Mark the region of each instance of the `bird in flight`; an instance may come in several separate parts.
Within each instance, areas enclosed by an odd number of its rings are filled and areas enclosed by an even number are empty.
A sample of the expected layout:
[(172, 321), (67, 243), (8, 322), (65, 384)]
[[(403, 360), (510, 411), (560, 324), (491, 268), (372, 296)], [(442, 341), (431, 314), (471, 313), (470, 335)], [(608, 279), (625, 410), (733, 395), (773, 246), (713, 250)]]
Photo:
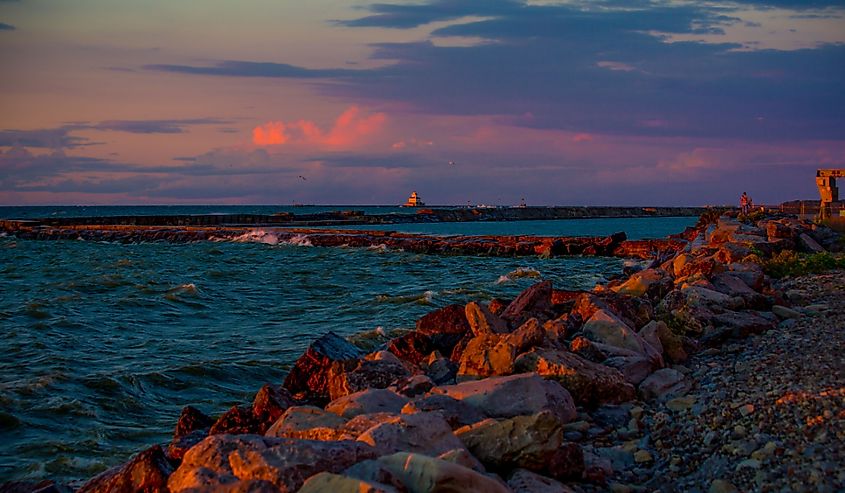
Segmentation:
[(303, 180), (303, 181), (307, 181), (305, 177), (301, 175), (300, 175), (297, 177)]
[(449, 161), (448, 165), (449, 164), (450, 165), (454, 165), (456, 164), (455, 161)]

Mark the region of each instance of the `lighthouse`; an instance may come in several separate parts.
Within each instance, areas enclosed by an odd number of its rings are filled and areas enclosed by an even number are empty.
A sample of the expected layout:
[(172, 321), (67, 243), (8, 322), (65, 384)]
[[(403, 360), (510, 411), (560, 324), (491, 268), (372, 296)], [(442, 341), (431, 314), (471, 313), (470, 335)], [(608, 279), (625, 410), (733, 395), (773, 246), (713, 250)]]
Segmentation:
[(419, 196), (416, 191), (413, 191), (405, 204), (402, 205), (405, 207), (415, 207), (424, 206), (425, 204)]

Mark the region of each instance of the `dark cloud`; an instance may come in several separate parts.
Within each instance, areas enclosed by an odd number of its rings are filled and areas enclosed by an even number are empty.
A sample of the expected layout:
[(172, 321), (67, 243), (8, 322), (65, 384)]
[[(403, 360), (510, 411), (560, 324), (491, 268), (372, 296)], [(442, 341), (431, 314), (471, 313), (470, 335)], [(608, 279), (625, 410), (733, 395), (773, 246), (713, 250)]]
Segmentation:
[(198, 66), (162, 64), (147, 65), (143, 68), (150, 70), (188, 74), (225, 76), (252, 77), (297, 78), (325, 78), (353, 76), (361, 71), (342, 69), (310, 69), (282, 63), (242, 61), (222, 61), (210, 66)]
[(9, 31), (17, 29), (15, 27), (15, 26), (8, 24), (0, 22), (0, 31)]
[(101, 122), (90, 127), (91, 129), (144, 134), (167, 134), (184, 133), (187, 126), (206, 125), (229, 124), (231, 120), (226, 120), (214, 118), (199, 118), (196, 119), (154, 120), (113, 120)]
[(93, 144), (87, 138), (70, 135), (70, 132), (84, 128), (84, 125), (72, 124), (59, 127), (46, 129), (24, 130), (0, 130), (0, 146), (16, 147), (14, 146), (55, 149), (72, 148), (84, 146)]

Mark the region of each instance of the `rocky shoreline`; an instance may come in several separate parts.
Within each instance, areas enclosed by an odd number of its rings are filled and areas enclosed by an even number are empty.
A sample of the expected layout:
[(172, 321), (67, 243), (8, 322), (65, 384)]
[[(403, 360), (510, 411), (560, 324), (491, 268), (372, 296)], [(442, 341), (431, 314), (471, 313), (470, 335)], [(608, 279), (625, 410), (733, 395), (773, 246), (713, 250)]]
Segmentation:
[[(330, 332), (320, 338), (299, 358), (282, 385), (266, 384), (249, 404), (234, 407), (214, 419), (189, 405), (183, 409), (170, 444), (154, 446), (80, 486), (78, 492), (135, 491), (467, 492), (670, 491), (835, 491), (843, 489), (843, 371), (841, 358), (845, 272), (774, 282), (759, 264), (783, 251), (823, 252), (842, 248), (841, 238), (831, 230), (788, 217), (765, 217), (751, 224), (713, 215), (676, 240), (678, 248), (661, 250), (648, 267), (588, 292), (560, 291), (546, 281), (537, 283), (512, 300), (446, 306), (418, 319), (416, 329), (369, 353)], [(72, 488), (47, 482), (6, 484), (1, 491), (66, 491)]]

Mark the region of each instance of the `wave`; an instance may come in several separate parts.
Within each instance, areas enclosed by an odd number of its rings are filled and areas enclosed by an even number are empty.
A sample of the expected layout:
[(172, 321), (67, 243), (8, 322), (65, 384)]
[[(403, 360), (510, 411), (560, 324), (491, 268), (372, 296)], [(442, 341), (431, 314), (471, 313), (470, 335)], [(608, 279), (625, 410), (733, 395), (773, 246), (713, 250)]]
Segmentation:
[(537, 278), (541, 277), (540, 271), (530, 267), (519, 267), (505, 275), (501, 276), (497, 279), (496, 284), (501, 284), (513, 281), (520, 278)]
[(165, 292), (165, 298), (175, 301), (175, 300), (179, 300), (183, 297), (198, 297), (200, 293), (197, 287), (194, 283), (186, 283), (173, 288), (169, 289)]
[(307, 235), (296, 235), (283, 243), (298, 246), (306, 246), (308, 247), (313, 246), (310, 239)]
[(230, 241), (239, 242), (247, 242), (262, 243), (272, 245), (277, 245), (279, 242), (279, 238), (274, 234), (261, 229), (254, 229), (233, 238)]
[(419, 294), (403, 295), (392, 295), (382, 294), (377, 296), (376, 300), (383, 303), (394, 304), (400, 304), (415, 303), (425, 305), (431, 305), (436, 292), (429, 290)]

